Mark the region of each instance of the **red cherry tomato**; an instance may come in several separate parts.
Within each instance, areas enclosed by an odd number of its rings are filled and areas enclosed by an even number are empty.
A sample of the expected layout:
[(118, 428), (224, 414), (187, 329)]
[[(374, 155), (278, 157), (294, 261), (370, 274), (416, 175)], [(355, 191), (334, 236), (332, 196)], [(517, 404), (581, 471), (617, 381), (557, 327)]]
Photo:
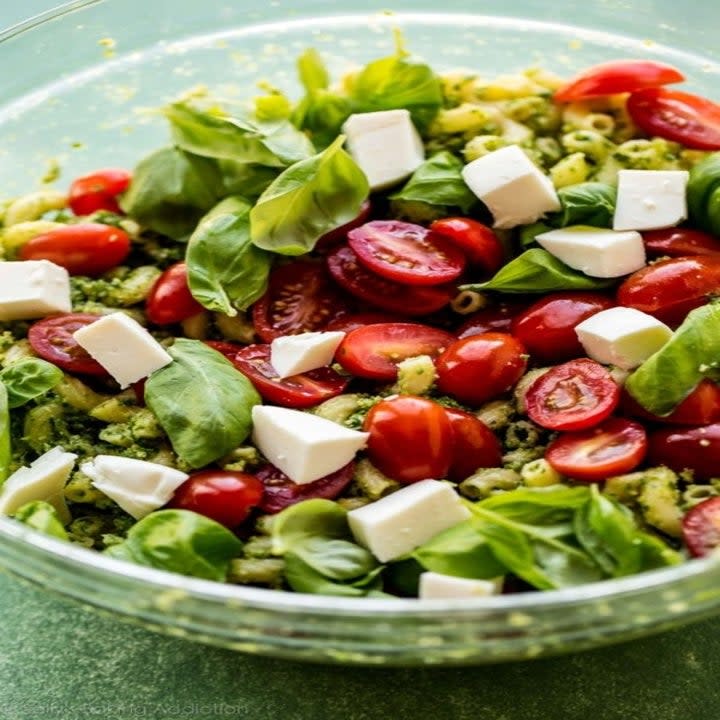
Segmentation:
[(510, 333), (512, 324), (515, 317), (526, 309), (528, 304), (525, 300), (501, 300), (497, 304), (486, 307), (468, 316), (457, 331), (458, 339), (489, 332), (495, 332)]
[(346, 335), (337, 350), (336, 359), (346, 370), (356, 376), (385, 381), (394, 380), (397, 376), (397, 364), (405, 359), (422, 355), (436, 357), (455, 340), (454, 336), (440, 329), (415, 323), (380, 323), (357, 328)]
[(704, 426), (668, 428), (653, 431), (649, 438), (649, 462), (653, 464), (662, 464), (677, 472), (687, 469), (692, 470), (696, 479), (703, 480), (718, 476), (718, 467), (720, 467), (720, 423), (715, 423)]
[(510, 335), (502, 333), (486, 333), (464, 338), (451, 344), (437, 359), (438, 387), (441, 391), (468, 405), (478, 405), (507, 391), (514, 386), (523, 374), (527, 365), (526, 350), (519, 340)]
[(623, 391), (621, 398), (621, 407), (624, 414), (659, 423), (696, 426), (720, 422), (720, 386), (709, 380), (703, 380), (668, 416), (657, 416), (644, 409), (627, 391)]
[(179, 262), (166, 269), (155, 283), (148, 297), (145, 311), (149, 321), (158, 325), (168, 325), (180, 322), (205, 310), (192, 295), (188, 286), (187, 267), (184, 262)]
[(324, 330), (330, 321), (347, 313), (349, 308), (347, 299), (334, 287), (324, 266), (318, 263), (300, 260), (276, 268), (271, 272), (268, 289), (264, 296), (254, 304), (252, 315), (256, 333), (265, 342), (270, 342), (277, 337), (312, 331)]
[(659, 230), (649, 231), (642, 233), (645, 246), (648, 256), (653, 257), (667, 256), (672, 257), (679, 257), (705, 255), (720, 255), (720, 239), (705, 232), (688, 228), (673, 227)]
[(103, 377), (108, 376), (108, 372), (79, 345), (73, 336), (76, 331), (100, 319), (98, 315), (76, 313), (53, 316), (46, 318), (35, 323), (29, 328), (28, 335), (29, 342), (36, 354), (43, 359), (56, 365), (64, 370), (71, 372)]
[(383, 323), (398, 323), (409, 322), (408, 318), (395, 314), (379, 312), (369, 312), (355, 313), (337, 318), (329, 323), (326, 329), (329, 331), (340, 331), (348, 333), (355, 329), (369, 325)]
[(660, 88), (649, 88), (634, 93), (628, 98), (627, 109), (632, 119), (637, 126), (649, 135), (655, 135), (668, 140), (680, 143), (690, 148), (702, 150), (720, 150), (720, 105), (702, 97), (688, 93)]
[(205, 344), (222, 354), (227, 359), (233, 362), (237, 353), (245, 347), (245, 346), (225, 341), (216, 341), (212, 340), (210, 341), (205, 341)]
[(207, 470), (192, 474), (176, 491), (168, 507), (192, 511), (205, 516), (231, 529), (241, 524), (248, 516), (251, 510), (260, 504), (264, 490), (264, 484), (256, 477), (249, 473), (215, 470)]
[(87, 215), (100, 210), (104, 210), (116, 213), (122, 212), (117, 202), (116, 197), (128, 188), (131, 178), (131, 173), (126, 170), (113, 168), (100, 170), (74, 180), (69, 190), (69, 205), (75, 215)]
[(720, 257), (704, 256), (690, 256), (659, 261), (632, 274), (618, 287), (617, 296), (618, 304), (643, 311), (672, 326), (678, 326), (690, 311), (706, 303), (710, 296), (717, 294), (720, 290)]
[(456, 287), (450, 284), (427, 287), (405, 285), (389, 280), (368, 270), (359, 263), (357, 256), (350, 247), (340, 246), (327, 255), (328, 268), (335, 281), (352, 295), (383, 310), (414, 316), (428, 314), (440, 309), (448, 304), (456, 293)]
[(367, 452), (371, 461), (382, 473), (399, 482), (408, 484), (427, 479), (446, 478), (453, 459), (453, 446), (454, 438), (452, 422), (442, 406), (424, 398), (406, 395), (392, 397), (378, 403), (370, 411), (365, 419), (364, 430), (369, 433)]
[(280, 379), (270, 362), (270, 345), (257, 344), (243, 347), (230, 359), (238, 370), (248, 377), (265, 401), (286, 407), (298, 409), (310, 407), (342, 393), (346, 387), (349, 380), (328, 367), (320, 368), (304, 373)]
[(416, 286), (429, 286), (447, 283), (459, 277), (465, 267), (465, 256), (453, 243), (419, 225), (394, 220), (386, 221), (372, 221), (348, 232), (348, 243), (362, 264), (371, 271), (391, 281)]
[(129, 254), (131, 247), (130, 239), (124, 231), (114, 227), (97, 223), (84, 223), (60, 227), (32, 238), (20, 248), (19, 257), (23, 260), (48, 260), (67, 269), (71, 275), (99, 276), (122, 263)]
[(550, 293), (515, 317), (512, 324), (512, 334), (520, 340), (534, 359), (542, 363), (557, 363), (586, 354), (576, 335), (575, 328), (580, 322), (602, 310), (612, 307), (614, 303), (612, 299), (599, 293), (570, 292)]
[(293, 482), (275, 466), (268, 464), (257, 470), (256, 477), (264, 484), (264, 494), (259, 506), (263, 512), (273, 514), (279, 512), (289, 506), (305, 500), (315, 498), (334, 499), (339, 496), (352, 481), (355, 464), (351, 462), (336, 472), (310, 483), (299, 485)]
[(446, 413), (451, 422), (453, 433), (453, 450), (451, 463), (447, 477), (457, 483), (468, 477), (480, 468), (498, 467), (502, 465), (502, 453), (499, 441), (487, 425), (470, 413), (455, 409), (446, 408)]
[(557, 471), (573, 479), (584, 482), (599, 482), (611, 476), (632, 471), (641, 463), (647, 450), (647, 437), (644, 429), (640, 424), (621, 418), (610, 418), (601, 425), (578, 432), (561, 433), (547, 448), (545, 458)]
[(650, 88), (684, 81), (684, 75), (674, 67), (659, 62), (644, 60), (618, 60), (595, 65), (583, 71), (554, 93), (554, 100), (563, 103), (612, 94), (634, 92), (644, 88)]
[(712, 497), (696, 505), (685, 514), (682, 521), (682, 533), (683, 539), (692, 557), (703, 557), (708, 555), (720, 545), (720, 497)]
[(346, 241), (349, 231), (354, 229), (362, 225), (368, 221), (372, 211), (372, 207), (370, 202), (367, 198), (361, 205), (358, 216), (350, 222), (324, 234), (317, 242), (315, 246), (315, 250), (322, 251), (330, 248), (342, 242)]
[(608, 418), (618, 404), (620, 397), (620, 390), (608, 371), (600, 364), (590, 359), (580, 358), (554, 367), (534, 381), (528, 389), (525, 398), (527, 413), (531, 420), (542, 427), (553, 430), (582, 430), (596, 425)]
[(462, 217), (448, 217), (433, 222), (429, 227), (432, 232), (448, 240), (462, 251), (470, 264), (479, 267), (488, 274), (494, 274), (503, 264), (504, 250), (496, 234), (487, 226), (473, 219)]

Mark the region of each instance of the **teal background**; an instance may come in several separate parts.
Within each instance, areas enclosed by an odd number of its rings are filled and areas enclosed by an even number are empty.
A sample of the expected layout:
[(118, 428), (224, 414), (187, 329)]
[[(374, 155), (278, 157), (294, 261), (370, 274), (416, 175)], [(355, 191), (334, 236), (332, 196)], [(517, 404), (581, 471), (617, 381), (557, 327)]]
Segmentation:
[[(0, 720), (132, 720), (138, 718), (185, 720), (225, 717), (253, 720), (375, 720), (381, 718), (451, 720), (676, 720), (716, 720), (720, 715), (719, 651), (720, 621), (711, 621), (653, 638), (576, 655), (527, 663), (460, 669), (391, 670), (313, 666), (245, 656), (157, 635), (94, 613), (0, 574)], [(58, 4), (52, 0), (0, 0), (0, 27), (5, 27)], [(4, 73), (22, 70), (4, 68)]]

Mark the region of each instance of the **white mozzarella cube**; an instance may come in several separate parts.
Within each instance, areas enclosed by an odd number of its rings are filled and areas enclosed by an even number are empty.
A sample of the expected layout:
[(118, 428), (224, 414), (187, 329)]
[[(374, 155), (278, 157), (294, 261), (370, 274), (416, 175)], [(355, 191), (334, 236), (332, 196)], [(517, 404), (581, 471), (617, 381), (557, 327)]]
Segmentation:
[(124, 388), (172, 362), (172, 357), (141, 325), (124, 313), (118, 312), (102, 317), (98, 320), (76, 331), (72, 337)]
[(357, 542), (367, 548), (381, 562), (391, 561), (412, 551), (439, 533), (467, 519), (471, 514), (450, 484), (432, 479), (428, 479), (407, 486), (379, 500), (349, 512), (347, 516), (350, 528)]
[(98, 455), (91, 461), (82, 464), (81, 471), (90, 478), (94, 486), (113, 500), (123, 509), (135, 518), (139, 519), (168, 503), (179, 486), (190, 477), (184, 472), (156, 463), (118, 456), (106, 455)]
[(271, 344), (271, 364), (281, 378), (287, 377), (329, 365), (332, 361), (336, 351), (345, 336), (344, 332), (336, 331), (337, 332), (309, 332), (296, 335), (284, 336), (274, 339)]
[(600, 363), (614, 365), (624, 370), (636, 368), (662, 347), (672, 337), (672, 330), (666, 325), (650, 315), (633, 308), (615, 307), (594, 314), (577, 325), (575, 329), (578, 338), (588, 356)]
[(421, 573), (419, 581), (419, 599), (445, 599), (479, 597), (486, 597), (499, 594), (502, 588), (503, 578), (490, 580), (462, 578), (428, 571)]
[(510, 145), (476, 159), (464, 167), (462, 173), (464, 181), (476, 196), (488, 207), (494, 218), (494, 227), (504, 229), (535, 222), (546, 213), (561, 210), (561, 204), (551, 181), (529, 158), (518, 145)]
[(613, 222), (613, 230), (650, 230), (675, 226), (687, 218), (686, 188), (689, 176), (688, 171), (642, 170), (619, 170), (618, 175), (618, 187), (616, 205)]
[(307, 484), (339, 470), (353, 460), (356, 453), (366, 445), (368, 433), (355, 431), (331, 421), (301, 411), (278, 407), (257, 405), (252, 409), (253, 429), (253, 442), (264, 456), (297, 484)]
[(581, 225), (577, 225), (542, 233), (535, 238), (539, 245), (570, 267), (580, 271), (591, 277), (612, 278), (629, 274), (645, 266), (646, 258), (642, 237), (637, 231), (627, 231), (623, 232)]
[(0, 261), (0, 321), (32, 319), (55, 313), (69, 313), (72, 308), (71, 304), (69, 275), (66, 269), (47, 260), (29, 261)]
[(354, 114), (350, 116), (343, 126), (343, 131), (346, 135), (348, 151), (366, 175), (371, 191), (385, 189), (407, 178), (421, 165), (425, 158), (422, 140), (412, 122), (409, 111), (402, 109)]
[(22, 467), (8, 477), (0, 490), (0, 513), (11, 515), (27, 503), (39, 500), (49, 502), (54, 506), (63, 520), (70, 519), (63, 495), (63, 490), (78, 455), (66, 452), (61, 447), (55, 447), (38, 458), (28, 467)]

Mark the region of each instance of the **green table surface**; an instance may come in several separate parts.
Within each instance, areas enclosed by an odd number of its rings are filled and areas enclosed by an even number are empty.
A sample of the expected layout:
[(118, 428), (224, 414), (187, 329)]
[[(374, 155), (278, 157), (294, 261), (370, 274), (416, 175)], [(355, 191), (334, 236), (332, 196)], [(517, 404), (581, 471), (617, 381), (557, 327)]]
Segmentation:
[[(163, 637), (104, 616), (27, 586), (0, 573), (0, 720), (132, 720), (136, 718), (183, 720), (221, 717), (257, 720), (377, 720), (383, 718), (422, 720), (629, 720), (717, 720), (720, 716), (720, 620), (709, 621), (653, 638), (574, 655), (528, 663), (449, 669), (371, 669), (301, 665), (273, 659), (252, 657)], [(0, 0), (0, 28), (59, 4), (58, 0)]]

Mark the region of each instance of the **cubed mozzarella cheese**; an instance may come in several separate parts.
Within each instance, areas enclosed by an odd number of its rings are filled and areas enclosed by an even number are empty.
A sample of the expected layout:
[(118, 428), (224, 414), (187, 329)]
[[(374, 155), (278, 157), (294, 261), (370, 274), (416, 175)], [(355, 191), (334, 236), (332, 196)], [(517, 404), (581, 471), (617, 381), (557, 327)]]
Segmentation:
[(379, 190), (389, 187), (405, 179), (419, 167), (425, 159), (423, 143), (411, 119), (410, 113), (404, 109), (382, 111), (356, 114), (351, 115), (343, 126), (343, 131), (346, 135), (348, 151), (366, 175), (371, 191)]
[(94, 486), (113, 500), (123, 509), (135, 518), (140, 519), (154, 510), (168, 503), (176, 489), (190, 477), (185, 472), (156, 463), (118, 456), (106, 455), (98, 455), (91, 461), (82, 464), (81, 469), (91, 480)]
[(614, 230), (649, 230), (675, 226), (687, 218), (686, 188), (689, 176), (688, 171), (642, 170), (619, 170), (618, 175), (618, 189), (613, 224)]
[(39, 500), (50, 502), (56, 509), (63, 520), (70, 519), (63, 495), (63, 490), (78, 455), (66, 452), (61, 447), (55, 447), (39, 457), (28, 467), (22, 467), (8, 477), (0, 490), (0, 513), (12, 514), (27, 503)]
[(334, 472), (351, 462), (357, 452), (365, 446), (369, 433), (355, 431), (331, 421), (301, 411), (271, 406), (255, 406), (252, 411), (253, 425), (253, 440), (263, 456), (287, 475), (290, 480), (297, 484), (307, 484)]
[(570, 267), (580, 271), (591, 277), (608, 278), (618, 277), (629, 274), (645, 266), (646, 262), (645, 250), (641, 235), (634, 231), (619, 232), (614, 230), (578, 225), (542, 233), (534, 238), (542, 247)]
[(510, 228), (520, 225), (533, 223), (548, 212), (560, 210), (561, 205), (551, 181), (528, 157), (518, 145), (510, 145), (476, 159), (464, 167), (462, 173), (465, 182), (472, 191), (488, 208), (492, 214), (495, 228)]
[(69, 275), (66, 269), (47, 260), (0, 262), (0, 321), (33, 319), (54, 313), (67, 313), (71, 311), (71, 304)]
[(428, 479), (407, 486), (377, 501), (350, 511), (347, 516), (350, 528), (357, 542), (367, 548), (381, 562), (391, 561), (412, 551), (439, 533), (467, 519), (470, 515), (469, 510), (464, 507), (460, 498), (450, 484), (432, 479)]
[(271, 364), (281, 378), (287, 377), (329, 365), (332, 361), (336, 350), (346, 333), (339, 332), (309, 332), (296, 335), (284, 336), (274, 339), (271, 344)]
[(577, 325), (575, 329), (578, 338), (588, 356), (601, 363), (614, 365), (624, 370), (630, 370), (640, 365), (666, 343), (672, 335), (672, 331), (669, 327), (650, 315), (633, 308), (615, 307), (594, 314)]
[(141, 325), (124, 313), (117, 312), (105, 316), (96, 321), (77, 330), (73, 335), (76, 341), (124, 388), (172, 362), (172, 358), (164, 348)]
[(428, 571), (420, 574), (419, 585), (419, 599), (445, 599), (479, 597), (485, 597), (497, 594), (502, 590), (502, 578), (490, 580), (461, 578)]

